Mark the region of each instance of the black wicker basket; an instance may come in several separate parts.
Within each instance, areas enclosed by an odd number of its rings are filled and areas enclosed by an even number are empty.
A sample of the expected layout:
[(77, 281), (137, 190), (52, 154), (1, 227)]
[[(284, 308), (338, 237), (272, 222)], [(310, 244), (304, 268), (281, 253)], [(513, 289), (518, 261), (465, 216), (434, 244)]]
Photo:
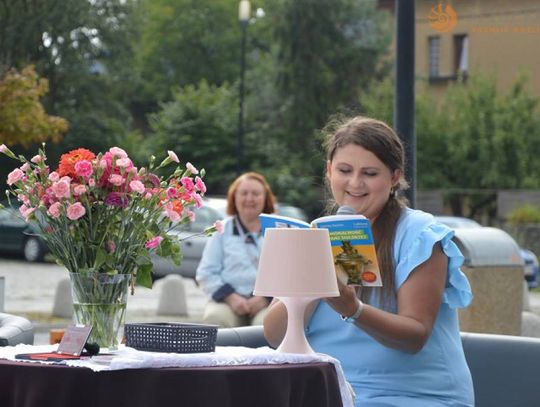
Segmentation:
[(143, 351), (184, 353), (211, 352), (215, 351), (215, 345), (218, 326), (214, 325), (193, 324), (185, 323), (166, 323), (131, 323), (125, 324), (124, 334), (125, 336), (125, 345)]

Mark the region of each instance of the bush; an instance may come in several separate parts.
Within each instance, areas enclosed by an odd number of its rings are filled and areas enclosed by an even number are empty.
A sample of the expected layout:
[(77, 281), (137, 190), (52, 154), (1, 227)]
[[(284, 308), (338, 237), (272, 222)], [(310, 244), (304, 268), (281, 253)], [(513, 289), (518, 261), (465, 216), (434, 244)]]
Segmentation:
[(532, 205), (527, 204), (516, 208), (511, 211), (508, 216), (508, 221), (511, 225), (516, 226), (535, 223), (540, 223), (540, 208)]

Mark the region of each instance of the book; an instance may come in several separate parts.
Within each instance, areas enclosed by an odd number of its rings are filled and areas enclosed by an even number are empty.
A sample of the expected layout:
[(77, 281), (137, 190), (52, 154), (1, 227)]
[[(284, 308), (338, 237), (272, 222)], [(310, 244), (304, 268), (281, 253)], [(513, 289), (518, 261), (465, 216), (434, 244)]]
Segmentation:
[(371, 228), (369, 220), (364, 215), (337, 215), (320, 217), (309, 223), (293, 218), (272, 214), (260, 214), (259, 218), (263, 235), (266, 228), (304, 228), (315, 227), (328, 229), (335, 268), (338, 277), (344, 284), (362, 286), (382, 286), (382, 282)]

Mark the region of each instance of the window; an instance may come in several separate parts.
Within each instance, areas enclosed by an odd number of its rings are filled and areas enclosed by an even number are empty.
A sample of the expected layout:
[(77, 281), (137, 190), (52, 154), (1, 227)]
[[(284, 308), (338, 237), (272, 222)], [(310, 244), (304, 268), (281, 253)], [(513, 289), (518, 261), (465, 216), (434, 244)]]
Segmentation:
[(428, 39), (429, 73), (430, 78), (440, 77), (440, 36), (429, 36)]
[(469, 42), (467, 34), (460, 34), (458, 35), (454, 35), (454, 73), (458, 76), (466, 76), (468, 72), (469, 58)]

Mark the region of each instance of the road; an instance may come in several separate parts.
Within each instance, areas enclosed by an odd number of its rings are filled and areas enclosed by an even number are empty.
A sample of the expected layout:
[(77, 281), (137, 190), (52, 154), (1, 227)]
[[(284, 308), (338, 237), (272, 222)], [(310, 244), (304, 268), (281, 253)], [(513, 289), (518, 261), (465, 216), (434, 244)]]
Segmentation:
[[(71, 320), (52, 316), (58, 285), (63, 280), (69, 279), (67, 270), (63, 267), (50, 263), (30, 263), (14, 258), (0, 258), (0, 277), (4, 276), (4, 312), (25, 316), (33, 322), (36, 328), (35, 344), (43, 344), (48, 343), (48, 329), (65, 327)], [(179, 277), (175, 276), (162, 279), (155, 282), (152, 289), (137, 286), (133, 296), (129, 295), (127, 305), (126, 322), (158, 322), (167, 321), (200, 322), (206, 300), (205, 295), (192, 279), (182, 279), (184, 284), (188, 316), (172, 315), (157, 315), (158, 305), (165, 286), (176, 277), (178, 282)], [(0, 292), (0, 301), (3, 296)], [(0, 302), (0, 311), (3, 306)]]

